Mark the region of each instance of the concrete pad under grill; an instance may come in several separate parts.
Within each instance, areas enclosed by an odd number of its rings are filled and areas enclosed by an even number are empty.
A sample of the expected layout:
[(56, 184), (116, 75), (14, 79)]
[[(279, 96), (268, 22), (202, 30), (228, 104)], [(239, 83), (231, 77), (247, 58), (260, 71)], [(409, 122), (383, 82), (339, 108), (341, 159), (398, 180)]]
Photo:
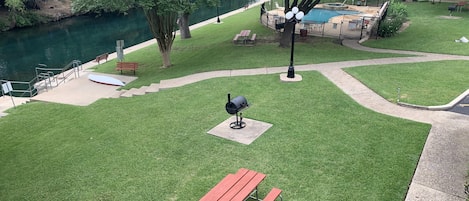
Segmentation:
[(268, 130), (273, 125), (271, 124), (246, 118), (242, 118), (246, 125), (243, 129), (234, 129), (230, 128), (230, 124), (236, 121), (236, 116), (232, 116), (207, 132), (209, 134), (237, 142), (248, 145), (250, 144)]

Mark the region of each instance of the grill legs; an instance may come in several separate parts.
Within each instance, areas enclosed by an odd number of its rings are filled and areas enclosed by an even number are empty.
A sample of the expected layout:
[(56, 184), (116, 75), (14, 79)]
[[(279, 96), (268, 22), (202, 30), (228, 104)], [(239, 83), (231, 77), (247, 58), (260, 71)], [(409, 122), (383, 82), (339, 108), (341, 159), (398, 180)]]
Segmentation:
[(235, 129), (241, 129), (245, 127), (246, 125), (246, 123), (242, 121), (243, 117), (242, 119), (242, 113), (239, 114), (239, 116), (237, 112), (236, 115), (236, 121), (231, 123), (230, 124), (230, 128)]

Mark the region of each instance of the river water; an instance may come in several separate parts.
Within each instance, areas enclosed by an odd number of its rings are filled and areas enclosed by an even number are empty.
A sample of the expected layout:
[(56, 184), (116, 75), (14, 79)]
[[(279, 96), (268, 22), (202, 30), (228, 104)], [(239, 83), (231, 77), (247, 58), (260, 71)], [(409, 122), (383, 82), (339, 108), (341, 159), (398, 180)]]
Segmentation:
[[(79, 60), (85, 62), (92, 60), (98, 55), (108, 52), (115, 52), (116, 40), (124, 40), (124, 48), (129, 47), (153, 38), (148, 26), (146, 19), (141, 10), (132, 10), (127, 15), (117, 14), (105, 14), (98, 17), (91, 15), (74, 17), (43, 25), (26, 28), (15, 29), (7, 32), (0, 33), (0, 80), (23, 81), (31, 81), (35, 76), (35, 67), (39, 64), (45, 64), (49, 67), (58, 68), (62, 68), (73, 60)], [(194, 24), (217, 16), (217, 8), (199, 8), (195, 13), (190, 16), (190, 23)], [(228, 0), (222, 0), (218, 12), (220, 15), (242, 7), (248, 2), (253, 0), (240, 0), (236, 1)]]

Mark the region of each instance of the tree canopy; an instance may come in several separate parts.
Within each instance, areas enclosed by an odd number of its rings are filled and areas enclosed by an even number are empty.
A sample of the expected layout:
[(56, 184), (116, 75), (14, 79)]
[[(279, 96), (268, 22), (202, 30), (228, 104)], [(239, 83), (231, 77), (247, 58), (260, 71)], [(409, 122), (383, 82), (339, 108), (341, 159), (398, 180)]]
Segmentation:
[(20, 11), (18, 12), (24, 11), (25, 7), (25, 5), (23, 1), (21, 0), (5, 0), (4, 2), (4, 6), (8, 8), (9, 8), (10, 11), (16, 12)]
[(150, 29), (154, 37), (157, 41), (163, 62), (163, 67), (167, 67), (171, 66), (171, 61), (170, 57), (171, 49), (175, 36), (176, 24), (179, 20), (180, 29), (186, 29), (183, 34), (187, 37), (190, 37), (190, 33), (188, 29), (188, 15), (192, 13), (197, 7), (198, 4), (204, 3), (209, 5), (219, 1), (217, 0), (74, 0), (72, 4), (72, 11), (77, 13), (102, 12), (119, 12), (124, 13), (130, 9), (135, 8), (141, 8), (146, 16)]
[(163, 67), (167, 67), (171, 66), (170, 54), (172, 45), (175, 38), (175, 34), (177, 15), (178, 11), (180, 11), (182, 5), (179, 3), (183, 0), (73, 0), (72, 7), (73, 12), (80, 12), (84, 13), (91, 12), (120, 12), (124, 13), (130, 9), (138, 7), (142, 9), (147, 19), (151, 31), (158, 44), (159, 50), (161, 54), (163, 62)]

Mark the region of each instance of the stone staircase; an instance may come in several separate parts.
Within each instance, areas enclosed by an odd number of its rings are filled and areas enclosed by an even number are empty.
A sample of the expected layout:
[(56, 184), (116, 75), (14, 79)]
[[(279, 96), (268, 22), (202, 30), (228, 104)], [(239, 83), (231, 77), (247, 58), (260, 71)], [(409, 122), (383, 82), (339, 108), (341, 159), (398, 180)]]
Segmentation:
[(113, 96), (110, 98), (116, 98), (129, 97), (141, 95), (146, 95), (144, 94), (158, 92), (160, 89), (160, 84), (154, 83), (148, 86), (143, 86), (139, 88), (132, 88), (128, 90), (122, 90), (118, 92)]

